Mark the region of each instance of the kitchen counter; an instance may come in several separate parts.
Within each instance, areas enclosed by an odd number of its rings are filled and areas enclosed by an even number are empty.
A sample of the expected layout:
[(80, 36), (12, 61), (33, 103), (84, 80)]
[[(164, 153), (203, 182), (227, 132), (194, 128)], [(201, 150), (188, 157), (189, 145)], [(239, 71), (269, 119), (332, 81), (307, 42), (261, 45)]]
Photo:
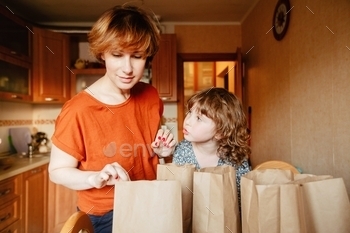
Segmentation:
[(19, 157), (15, 157), (15, 161), (13, 165), (9, 168), (5, 170), (0, 170), (0, 181), (4, 180), (13, 176), (15, 176), (22, 173), (42, 165), (48, 164), (50, 160), (50, 156), (46, 154), (46, 156), (30, 158), (26, 157), (21, 158)]

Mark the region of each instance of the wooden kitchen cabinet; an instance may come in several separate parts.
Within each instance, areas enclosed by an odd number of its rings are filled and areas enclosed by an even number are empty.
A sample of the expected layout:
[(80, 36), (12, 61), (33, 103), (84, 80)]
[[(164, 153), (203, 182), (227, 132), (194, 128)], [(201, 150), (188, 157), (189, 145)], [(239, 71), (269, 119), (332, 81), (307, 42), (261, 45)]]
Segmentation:
[(17, 233), (22, 232), (21, 223), (22, 223), (21, 216), (21, 210), (22, 188), (22, 177), (23, 176), (19, 175), (14, 177), (9, 178), (0, 182), (0, 233), (17, 232)]
[(176, 68), (176, 34), (162, 34), (161, 36), (160, 47), (158, 52), (153, 59), (152, 64), (152, 79), (151, 81), (153, 86), (157, 89), (159, 94), (161, 98), (164, 102), (173, 102), (177, 101), (177, 93), (176, 89), (177, 85)]
[(30, 102), (32, 101), (31, 80), (31, 64), (27, 62), (20, 60), (16, 59), (13, 57), (0, 53), (0, 99), (11, 101)]
[(69, 69), (69, 36), (59, 33), (36, 27), (32, 28), (34, 33), (33, 44), (33, 103), (63, 103), (70, 98), (69, 84), (69, 75), (71, 71)]
[(77, 200), (77, 196), (76, 191), (67, 188), (61, 185), (58, 185), (50, 181), (49, 180), (48, 191), (48, 228), (47, 233), (59, 233), (67, 219), (75, 212), (78, 210), (76, 204)]
[(32, 62), (32, 52), (31, 48), (32, 38), (32, 26), (19, 17), (4, 6), (0, 4), (0, 29), (1, 33), (0, 40), (0, 52), (16, 59), (24, 61), (30, 63)]
[(32, 69), (32, 26), (20, 18), (15, 15), (8, 9), (0, 5), (0, 29), (1, 33), (0, 40), (0, 99), (8, 101), (31, 102), (32, 100), (31, 75)]
[(24, 202), (23, 211), (23, 233), (42, 233), (46, 232), (47, 226), (47, 210), (48, 178), (48, 174), (47, 169), (48, 165), (46, 164), (22, 173), (23, 183), (23, 198)]
[(19, 221), (16, 221), (16, 222), (10, 225), (1, 231), (0, 232), (1, 233), (21, 233), (22, 231), (21, 225)]

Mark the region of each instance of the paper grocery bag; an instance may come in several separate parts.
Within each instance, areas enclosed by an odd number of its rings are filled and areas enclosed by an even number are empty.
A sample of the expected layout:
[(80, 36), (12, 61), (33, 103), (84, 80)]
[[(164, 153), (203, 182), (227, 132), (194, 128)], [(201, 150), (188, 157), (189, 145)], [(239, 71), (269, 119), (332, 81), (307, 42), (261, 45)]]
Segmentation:
[(241, 177), (242, 229), (242, 233), (262, 233), (266, 232), (277, 233), (291, 232), (302, 233), (319, 233), (332, 232), (343, 233), (350, 232), (350, 205), (343, 180), (340, 177), (335, 179), (331, 176), (319, 176), (303, 174), (295, 175), (289, 171), (277, 169), (269, 169), (265, 170), (254, 170)]
[(305, 220), (308, 233), (330, 233), (328, 232), (346, 233), (350, 233), (350, 203), (343, 178), (333, 178), (330, 176), (320, 176), (308, 175), (307, 177), (300, 175), (296, 175), (293, 182), (301, 185), (302, 195), (305, 212)]
[(204, 168), (194, 172), (193, 194), (193, 220), (192, 225), (193, 233), (233, 233), (240, 232), (241, 228), (240, 223), (240, 219), (238, 207), (238, 197), (236, 183), (236, 170), (231, 166), (224, 165), (226, 166), (221, 166), (209, 168)]
[(242, 233), (263, 233), (267, 232), (272, 233), (306, 233), (305, 219), (304, 216), (302, 199), (300, 197), (300, 185), (296, 184), (286, 184), (293, 180), (293, 174), (290, 170), (272, 169), (265, 170), (255, 170), (246, 174), (241, 177), (241, 203), (242, 225)]
[(157, 180), (177, 180), (181, 182), (182, 204), (183, 233), (192, 233), (192, 214), (193, 192), (193, 176), (195, 169), (195, 165), (186, 164), (184, 165), (178, 165), (171, 163), (167, 163), (163, 165), (158, 164), (157, 169)]
[(113, 233), (166, 233), (177, 233), (182, 232), (182, 219), (181, 196), (181, 186), (179, 181), (119, 181), (115, 186), (114, 202), (113, 221)]

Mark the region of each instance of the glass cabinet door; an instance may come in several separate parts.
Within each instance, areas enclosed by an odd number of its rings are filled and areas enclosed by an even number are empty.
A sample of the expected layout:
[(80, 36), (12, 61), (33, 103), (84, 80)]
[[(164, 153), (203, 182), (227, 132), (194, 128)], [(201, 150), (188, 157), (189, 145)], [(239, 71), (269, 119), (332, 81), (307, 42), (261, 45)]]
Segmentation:
[(31, 100), (31, 65), (25, 62), (20, 62), (12, 58), (2, 54), (0, 54), (0, 91), (2, 99), (17, 100)]
[(29, 82), (28, 78), (29, 74), (29, 69), (5, 62), (0, 60), (0, 91), (5, 92), (9, 92), (13, 93), (29, 95)]
[(1, 6), (0, 11), (0, 51), (6, 54), (22, 60), (30, 62), (31, 60), (31, 49), (30, 45), (33, 32), (32, 33), (31, 25), (25, 23), (20, 19), (16, 17), (7, 9), (2, 8)]

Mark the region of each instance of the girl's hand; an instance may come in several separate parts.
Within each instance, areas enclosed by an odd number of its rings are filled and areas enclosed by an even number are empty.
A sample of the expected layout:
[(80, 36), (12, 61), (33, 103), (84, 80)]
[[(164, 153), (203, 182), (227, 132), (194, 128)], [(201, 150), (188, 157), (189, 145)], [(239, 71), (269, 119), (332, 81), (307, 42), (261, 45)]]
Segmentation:
[(119, 181), (128, 181), (131, 179), (130, 178), (127, 171), (116, 162), (115, 162), (111, 164), (108, 164), (99, 172), (90, 176), (88, 179), (88, 181), (93, 187), (98, 188), (102, 188), (107, 185), (114, 185)]
[(174, 140), (174, 135), (168, 129), (164, 130), (163, 129), (159, 129), (157, 133), (156, 137), (154, 141), (151, 145), (154, 152), (155, 153), (159, 156), (162, 157), (167, 157), (171, 155), (172, 154), (177, 143), (175, 139)]

